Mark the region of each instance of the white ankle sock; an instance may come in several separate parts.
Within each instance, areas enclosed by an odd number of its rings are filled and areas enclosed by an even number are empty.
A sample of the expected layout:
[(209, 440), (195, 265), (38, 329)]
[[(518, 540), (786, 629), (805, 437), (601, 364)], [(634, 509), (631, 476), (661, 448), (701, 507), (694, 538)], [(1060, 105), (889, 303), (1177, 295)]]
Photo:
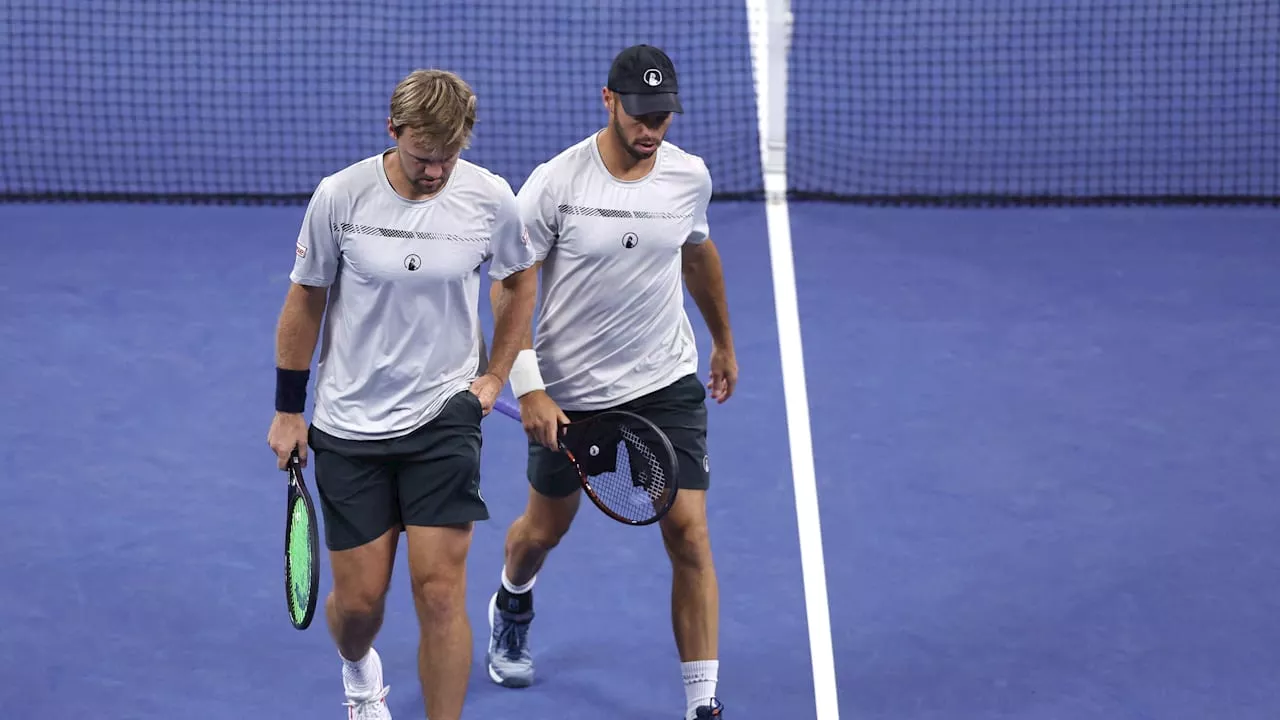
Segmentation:
[(501, 581), (503, 586), (509, 593), (517, 595), (525, 593), (529, 591), (534, 587), (536, 580), (536, 576), (523, 585), (515, 586), (509, 579), (507, 575), (505, 565), (502, 570)]
[(371, 648), (364, 658), (354, 662), (343, 658), (343, 678), (346, 693), (350, 699), (366, 697), (375, 693), (381, 689), (383, 685), (382, 671), (380, 659), (376, 652)]
[(697, 707), (709, 705), (715, 696), (718, 674), (718, 660), (707, 660), (681, 663), (681, 668), (686, 692), (687, 704), (686, 720), (695, 720)]

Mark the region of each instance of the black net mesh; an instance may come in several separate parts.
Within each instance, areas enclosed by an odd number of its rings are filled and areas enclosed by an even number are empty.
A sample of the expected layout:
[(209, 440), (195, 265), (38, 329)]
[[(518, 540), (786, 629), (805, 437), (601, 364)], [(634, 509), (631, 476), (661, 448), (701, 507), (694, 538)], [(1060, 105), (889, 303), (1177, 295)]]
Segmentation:
[[(687, 114), (677, 119), (670, 140), (707, 159), (720, 197), (756, 196), (762, 184), (748, 4), (740, 0), (489, 1), (329, 0), (11, 0), (0, 7), (0, 199), (111, 199), (171, 201), (303, 202), (320, 177), (388, 145), (383, 125), (390, 89), (411, 68), (436, 66), (459, 71), (480, 95), (480, 122), (468, 158), (502, 174), (517, 188), (535, 165), (600, 126), (605, 116), (598, 96), (612, 56), (624, 46), (645, 41), (666, 48), (680, 71)], [(789, 84), (788, 166), (794, 196), (873, 201), (1143, 202), (1151, 201), (1280, 202), (1280, 3), (1273, 0), (895, 0), (793, 0), (794, 27)]]
[(0, 196), (183, 200), (304, 201), (321, 177), (389, 145), (384, 123), (395, 83), (415, 67), (443, 67), (460, 73), (477, 91), (479, 120), (468, 158), (504, 176), (517, 189), (537, 163), (600, 127), (607, 118), (599, 96), (614, 54), (628, 45), (644, 42), (664, 47), (679, 71), (686, 114), (673, 123), (670, 140), (706, 158), (720, 194), (751, 193), (761, 187), (758, 136), (746, 7), (741, 1), (684, 3), (677, 0), (581, 1), (357, 0), (10, 0), (0, 8), (5, 79), (0, 87)]
[(843, 0), (794, 0), (794, 29), (789, 94), (788, 141), (790, 186), (796, 194), (862, 200), (991, 200), (1069, 202), (1190, 200), (1227, 202), (1280, 199), (1280, 2), (1273, 0), (896, 0), (889, 2)]

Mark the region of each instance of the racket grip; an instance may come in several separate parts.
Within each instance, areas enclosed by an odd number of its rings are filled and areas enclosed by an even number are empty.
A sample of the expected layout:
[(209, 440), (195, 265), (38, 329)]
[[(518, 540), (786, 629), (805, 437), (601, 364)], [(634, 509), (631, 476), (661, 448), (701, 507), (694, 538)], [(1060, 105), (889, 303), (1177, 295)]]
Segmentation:
[(510, 400), (504, 397), (500, 397), (495, 401), (494, 409), (516, 420), (521, 420), (519, 407)]

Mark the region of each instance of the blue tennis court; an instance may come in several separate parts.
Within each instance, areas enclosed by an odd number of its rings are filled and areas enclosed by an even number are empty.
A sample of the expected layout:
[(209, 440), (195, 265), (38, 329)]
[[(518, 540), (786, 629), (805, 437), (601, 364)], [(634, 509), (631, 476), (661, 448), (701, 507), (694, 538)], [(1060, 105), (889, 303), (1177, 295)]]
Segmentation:
[[(0, 206), (3, 224), (44, 240), (14, 244), (0, 302), (5, 307), (3, 461), (12, 497), (2, 510), (9, 537), (0, 551), (7, 578), (0, 595), (5, 703), (25, 701), (49, 717), (239, 718), (246, 706), (271, 717), (323, 717), (343, 714), (338, 658), (321, 621), (302, 634), (288, 626), (281, 583), (285, 485), (264, 442), (272, 392), (272, 338), (301, 208), (147, 208), (92, 204), (58, 212), (51, 206)], [(734, 659), (721, 680), (744, 714), (814, 714), (786, 442), (759, 435), (760, 418), (779, 416), (783, 404), (759, 206), (717, 205), (711, 219), (737, 249), (726, 254), (745, 378), (732, 404), (712, 408), (712, 455), (721, 487), (712, 515), (725, 606), (723, 655)], [(650, 718), (684, 706), (677, 658), (669, 636), (669, 569), (657, 530), (624, 528), (588, 507), (539, 582), (537, 644), (545, 681), (523, 692), (497, 688), (476, 663), (469, 708), (478, 717)], [(495, 413), (486, 420), (483, 490), (494, 518), (477, 529), (469, 576), (478, 658), (483, 658), (484, 606), (501, 570), (503, 533), (525, 502), (524, 433), (515, 422)], [(402, 553), (380, 641), (395, 716), (422, 717), (416, 673), (417, 631)]]
[[(741, 378), (733, 400), (710, 408), (711, 530), (721, 592), (719, 693), (732, 720), (1272, 720), (1280, 703), (1280, 486), (1280, 8), (1260, 2), (1000, 3), (793, 1), (789, 52), (778, 52), (779, 2), (493, 3), (79, 3), (18, 1), (0, 8), (0, 66), (13, 81), (0, 87), (0, 223), (5, 251), (0, 283), (0, 470), (9, 494), (0, 509), (0, 705), (38, 718), (342, 718), (341, 663), (321, 620), (304, 633), (289, 626), (282, 585), (285, 480), (264, 440), (272, 411), (274, 334), (307, 195), (322, 176), (384, 147), (385, 93), (407, 69), (444, 65), (473, 81), (483, 109), (470, 159), (501, 173), (517, 190), (535, 164), (600, 126), (599, 88), (612, 53), (635, 41), (665, 46), (682, 70), (686, 110), (670, 139), (706, 159), (718, 186), (709, 221), (723, 258)], [(467, 718), (673, 720), (685, 701), (670, 622), (670, 570), (657, 529), (620, 526), (588, 506), (537, 582), (539, 682), (524, 691), (496, 687), (484, 672), (485, 606), (501, 571), (503, 534), (525, 504), (525, 435), (514, 421), (495, 413), (485, 421), (483, 488), (493, 519), (478, 526), (468, 568), (474, 658)], [(422, 718), (415, 617), (402, 550), (378, 647), (395, 718)], [(762, 138), (784, 149), (786, 205), (765, 192), (770, 169)], [(705, 373), (710, 340), (689, 300)]]
[(794, 231), (807, 239), (796, 255), (806, 352), (842, 715), (854, 718), (1267, 718), (1280, 702), (1280, 625), (1269, 610), (1280, 598), (1280, 568), (1270, 549), (1280, 542), (1277, 433), (1280, 336), (1280, 219), (1273, 210), (935, 210), (863, 209), (816, 205), (792, 208)]
[[(1229, 710), (1233, 718), (1265, 718), (1279, 699), (1280, 627), (1270, 610), (1280, 602), (1275, 486), (1280, 286), (1277, 216), (1269, 210), (912, 211), (814, 204), (793, 207), (794, 233), (807, 239), (796, 253), (841, 710), (854, 718), (1022, 717), (1195, 718)], [(271, 334), (299, 210), (270, 208), (40, 207), (0, 207), (5, 226), (42, 241), (13, 243), (3, 284), (4, 466), (11, 498), (4, 508), (3, 700), (32, 702), (46, 716), (229, 718), (248, 706), (278, 718), (334, 715), (335, 656), (321, 626), (302, 634), (287, 625), (279, 585), (283, 485), (263, 441), (263, 398), (271, 395)], [(732, 403), (712, 408), (713, 530), (723, 591), (723, 689), (741, 717), (813, 717), (814, 707), (766, 241), (757, 204), (716, 205), (744, 378)], [(469, 706), (477, 716), (656, 718), (681, 701), (666, 617), (668, 572), (658, 536), (585, 512), (540, 582), (538, 643), (546, 680), (525, 692), (499, 689), (476, 667)], [(478, 527), (470, 573), (472, 616), (482, 639), (483, 606), (500, 562), (502, 534), (524, 499), (522, 432), (496, 414), (486, 421), (484, 489), (495, 519)], [(418, 716), (412, 605), (400, 575), (380, 643), (396, 714)]]

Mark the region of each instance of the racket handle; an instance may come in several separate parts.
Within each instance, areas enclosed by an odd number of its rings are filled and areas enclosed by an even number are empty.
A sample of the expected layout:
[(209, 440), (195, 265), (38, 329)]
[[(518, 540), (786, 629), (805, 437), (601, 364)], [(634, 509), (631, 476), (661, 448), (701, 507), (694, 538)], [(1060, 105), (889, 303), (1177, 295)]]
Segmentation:
[(500, 397), (495, 401), (494, 409), (516, 420), (520, 420), (521, 418), (519, 407), (505, 397)]

